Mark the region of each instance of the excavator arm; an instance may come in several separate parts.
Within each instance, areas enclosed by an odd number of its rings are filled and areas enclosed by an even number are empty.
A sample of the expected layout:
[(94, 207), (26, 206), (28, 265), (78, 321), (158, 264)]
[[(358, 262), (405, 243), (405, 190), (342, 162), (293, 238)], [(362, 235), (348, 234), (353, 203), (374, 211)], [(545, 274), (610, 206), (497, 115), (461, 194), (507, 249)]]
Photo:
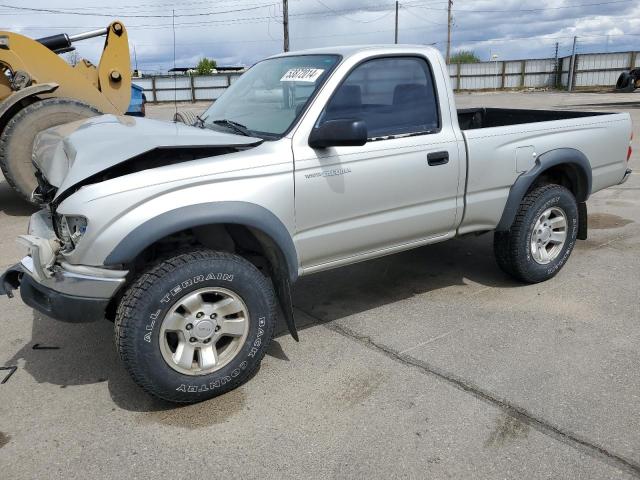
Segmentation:
[[(73, 36), (63, 34), (36, 40), (12, 32), (0, 31), (0, 66), (9, 73), (8, 77), (0, 79), (0, 101), (10, 97), (12, 93), (36, 84), (53, 83), (58, 85), (54, 96), (72, 98), (90, 105), (105, 113), (123, 114), (130, 103), (131, 73), (127, 31), (120, 21), (114, 21), (107, 28)], [(82, 60), (74, 68), (57, 55), (73, 49), (73, 42), (101, 35), (106, 35), (102, 56), (97, 68), (86, 60)]]
[[(8, 184), (26, 200), (37, 203), (32, 194), (37, 184), (33, 166), (31, 162), (33, 143), (38, 133), (45, 129), (103, 113), (124, 114), (128, 108), (131, 96), (131, 73), (127, 31), (121, 21), (115, 21), (105, 28), (75, 35), (60, 34), (35, 40), (13, 32), (0, 31), (0, 168)], [(74, 67), (58, 55), (73, 50), (75, 42), (105, 35), (105, 41), (101, 57), (97, 67), (87, 60), (81, 60)]]

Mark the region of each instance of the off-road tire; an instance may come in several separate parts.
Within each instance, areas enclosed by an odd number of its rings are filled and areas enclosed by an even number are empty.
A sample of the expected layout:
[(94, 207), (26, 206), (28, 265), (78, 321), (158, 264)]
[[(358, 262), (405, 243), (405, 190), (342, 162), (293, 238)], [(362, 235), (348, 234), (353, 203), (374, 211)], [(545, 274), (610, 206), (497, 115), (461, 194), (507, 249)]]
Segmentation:
[[(494, 254), (499, 267), (508, 274), (518, 280), (527, 283), (538, 283), (549, 279), (556, 275), (568, 259), (575, 245), (578, 229), (578, 210), (576, 200), (572, 192), (562, 186), (554, 184), (550, 184), (535, 188), (525, 196), (521, 203), (512, 226), (508, 232), (494, 232)], [(544, 265), (536, 262), (532, 256), (530, 243), (536, 221), (544, 211), (552, 207), (560, 207), (565, 213), (567, 218), (566, 239), (562, 249), (555, 259)]]
[(196, 113), (192, 111), (182, 111), (174, 113), (174, 121), (176, 122), (185, 124), (191, 126), (195, 126), (198, 121), (198, 117)]
[(26, 201), (31, 202), (31, 195), (37, 184), (32, 163), (32, 151), (35, 138), (37, 134), (45, 129), (101, 114), (98, 110), (84, 103), (69, 98), (49, 98), (35, 102), (18, 111), (9, 121), (0, 136), (0, 166), (5, 177), (10, 186)]
[(629, 93), (635, 91), (635, 83), (633, 77), (627, 72), (622, 72), (617, 81), (615, 91), (622, 93)]
[[(203, 249), (188, 251), (160, 261), (137, 278), (126, 291), (117, 309), (115, 324), (115, 342), (122, 361), (135, 382), (151, 395), (170, 402), (181, 403), (196, 403), (225, 393), (237, 387), (249, 379), (259, 366), (273, 335), (276, 303), (272, 284), (254, 265), (238, 255)], [(179, 297), (205, 287), (223, 288), (232, 291), (241, 297), (249, 312), (249, 328), (247, 337), (236, 356), (219, 370), (204, 375), (189, 375), (176, 371), (163, 358), (159, 341), (162, 322), (166, 314)]]

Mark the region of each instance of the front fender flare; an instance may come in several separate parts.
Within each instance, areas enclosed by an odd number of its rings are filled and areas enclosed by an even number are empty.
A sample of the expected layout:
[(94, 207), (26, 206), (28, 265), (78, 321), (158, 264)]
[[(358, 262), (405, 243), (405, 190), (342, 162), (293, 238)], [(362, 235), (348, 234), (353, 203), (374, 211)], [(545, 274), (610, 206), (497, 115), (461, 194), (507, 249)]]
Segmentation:
[(585, 155), (578, 150), (570, 148), (560, 148), (546, 152), (538, 157), (533, 168), (519, 176), (510, 190), (502, 216), (496, 228), (497, 231), (508, 231), (513, 223), (522, 200), (538, 177), (547, 170), (555, 166), (567, 164), (572, 166), (578, 170), (584, 184), (580, 194), (575, 197), (579, 204), (585, 202), (588, 198), (591, 192), (592, 186), (592, 170), (589, 161)]
[(298, 256), (291, 235), (280, 219), (267, 209), (256, 204), (245, 202), (230, 201), (205, 203), (182, 207), (166, 212), (143, 223), (129, 232), (111, 252), (104, 261), (105, 265), (127, 264), (133, 261), (144, 249), (163, 238), (186, 229), (213, 224), (236, 224), (254, 228), (261, 231), (272, 239), (281, 250), (286, 262), (289, 280), (294, 283), (298, 276)]

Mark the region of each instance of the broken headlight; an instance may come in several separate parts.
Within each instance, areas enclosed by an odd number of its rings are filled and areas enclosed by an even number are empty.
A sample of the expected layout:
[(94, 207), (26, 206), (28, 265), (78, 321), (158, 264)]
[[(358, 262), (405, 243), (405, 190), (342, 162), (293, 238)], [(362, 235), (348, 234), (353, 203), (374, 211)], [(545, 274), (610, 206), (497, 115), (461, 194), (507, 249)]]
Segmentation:
[(56, 218), (57, 221), (56, 230), (63, 245), (61, 250), (64, 254), (74, 250), (86, 232), (87, 224), (87, 220), (85, 217), (76, 215), (57, 215)]

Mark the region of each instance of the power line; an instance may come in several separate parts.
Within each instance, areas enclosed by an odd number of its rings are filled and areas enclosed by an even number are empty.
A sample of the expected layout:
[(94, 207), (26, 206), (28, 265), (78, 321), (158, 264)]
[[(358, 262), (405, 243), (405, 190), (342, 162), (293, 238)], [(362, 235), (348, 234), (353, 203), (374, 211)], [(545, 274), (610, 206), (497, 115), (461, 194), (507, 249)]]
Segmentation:
[[(0, 8), (0, 14), (21, 15), (35, 15), (39, 14), (48, 15), (71, 14), (75, 12), (90, 13), (97, 12), (106, 15), (105, 9), (100, 7), (76, 7), (72, 8), (47, 6), (44, 10), (55, 10), (56, 13), (47, 12), (17, 11), (13, 8), (5, 9)], [(161, 4), (149, 5), (148, 3), (147, 8), (141, 5), (120, 7), (111, 14), (116, 17), (125, 15), (129, 13), (141, 14), (147, 12), (155, 13), (159, 11), (162, 12), (166, 11), (168, 7), (174, 6), (174, 4)], [(200, 11), (204, 9), (198, 5), (206, 4), (208, 8), (212, 6), (210, 1), (202, 2), (180, 2), (179, 11)], [(234, 2), (229, 1), (229, 3), (235, 3), (235, 5), (244, 7), (269, 5), (268, 3), (256, 1), (251, 1), (248, 3), (236, 3), (243, 0), (237, 0)], [(155, 7), (149, 10), (148, 6)], [(10, 7), (16, 7), (15, 4)]]
[[(390, 15), (392, 11), (385, 13), (381, 16), (371, 20), (362, 20), (348, 17), (342, 13), (349, 10), (337, 10), (332, 8), (324, 3), (320, 0), (314, 0), (319, 4), (334, 14), (338, 15), (345, 19), (355, 22), (360, 23), (372, 23), (380, 20), (385, 18)], [(369, 10), (360, 8), (360, 9), (357, 8), (352, 10), (354, 12), (371, 11), (375, 10)], [(396, 7), (396, 13), (397, 11), (397, 5)]]
[[(583, 4), (577, 4), (552, 7), (529, 9), (460, 9), (456, 8), (455, 11), (459, 12), (474, 13), (521, 13), (538, 12), (552, 10), (556, 10), (576, 8), (581, 8), (595, 6), (601, 6), (615, 4), (635, 2), (637, 0), (609, 0), (611, 1)], [(425, 6), (417, 6), (415, 7), (431, 10), (448, 10), (446, 9), (442, 9)]]
[[(110, 17), (118, 16), (122, 18), (172, 18), (172, 15), (137, 15), (123, 14), (117, 15), (106, 13), (95, 13), (72, 11), (67, 11), (41, 8), (21, 7), (3, 4), (0, 4), (0, 7), (2, 7), (14, 10), (34, 12), (41, 13), (86, 16)], [(275, 5), (274, 3), (269, 3), (256, 6), (224, 11), (208, 12), (204, 12), (188, 14), (183, 14), (175, 15), (175, 17), (191, 17), (217, 15), (228, 13), (232, 13), (259, 9)]]
[(406, 5), (404, 3), (400, 5), (401, 8), (406, 10), (407, 12), (423, 21), (434, 25), (441, 26), (446, 26), (446, 23), (436, 22), (431, 19), (427, 18), (422, 15), (417, 13), (414, 9), (418, 8), (418, 7)]
[[(471, 13), (479, 13), (494, 12), (527, 13), (549, 10), (624, 3), (631, 2), (635, 0), (609, 0), (611, 1), (576, 5), (567, 5), (559, 7), (550, 7), (542, 9), (483, 10), (452, 9), (453, 11)], [(176, 23), (176, 26), (200, 26), (210, 24), (228, 25), (235, 24), (258, 23), (270, 21), (274, 17), (266, 16), (250, 17), (190, 22), (184, 22)], [(382, 5), (370, 5), (369, 8), (334, 9), (327, 12), (312, 12), (289, 14), (289, 17), (302, 18), (316, 16), (331, 16), (335, 14), (378, 11)], [(250, 7), (219, 12), (203, 12), (195, 14), (180, 14), (175, 17), (199, 17), (220, 14), (254, 10), (279, 5), (272, 3), (266, 3), (259, 6)], [(435, 8), (416, 1), (403, 2), (402, 7), (419, 8), (437, 11), (448, 11), (448, 8)], [(129, 25), (129, 28), (154, 29), (172, 26), (169, 24), (153, 24)], [(131, 18), (165, 18), (169, 15), (132, 15)], [(26, 7), (20, 7), (8, 6), (17, 9), (36, 10), (41, 13), (52, 13), (47, 9), (30, 9)], [(93, 16), (93, 14), (78, 12), (59, 12), (55, 13), (89, 16)], [(377, 20), (392, 13), (391, 9), (382, 17)], [(385, 4), (386, 8), (393, 8), (390, 4)], [(111, 17), (114, 15), (100, 14), (98, 15)], [(61, 28), (78, 28), (76, 27), (57, 27)], [(120, 15), (123, 19), (127, 15)], [(0, 7), (6, 5), (0, 3)], [(343, 15), (342, 18), (348, 18)], [(414, 15), (418, 16), (414, 11)], [(22, 28), (30, 28), (26, 26)]]
[[(484, 40), (478, 39), (464, 39), (461, 43), (473, 42), (488, 43), (509, 43), (521, 41), (525, 41), (529, 42), (533, 39), (537, 39), (541, 41), (554, 41), (566, 39), (572, 39), (575, 35), (565, 35), (567, 36), (531, 37), (518, 37), (507, 39), (488, 39)], [(339, 36), (355, 36), (368, 35), (378, 33), (385, 33), (394, 32), (394, 29), (382, 29), (363, 32), (336, 33), (316, 35), (296, 36), (295, 38), (301, 40), (332, 37)], [(283, 39), (259, 40), (240, 40), (217, 41), (207, 42), (185, 42), (176, 44), (179, 46), (202, 45), (210, 45), (214, 46), (219, 44), (250, 43), (279, 42)], [(171, 43), (162, 42), (144, 43), (136, 42), (137, 46), (171, 45)], [(577, 35), (581, 38), (588, 38), (607, 37), (606, 33), (601, 35)], [(612, 37), (635, 36), (640, 36), (640, 34), (617, 34), (607, 35)], [(422, 27), (410, 27), (402, 30), (422, 30)], [(437, 44), (446, 43), (444, 42), (434, 42)]]

